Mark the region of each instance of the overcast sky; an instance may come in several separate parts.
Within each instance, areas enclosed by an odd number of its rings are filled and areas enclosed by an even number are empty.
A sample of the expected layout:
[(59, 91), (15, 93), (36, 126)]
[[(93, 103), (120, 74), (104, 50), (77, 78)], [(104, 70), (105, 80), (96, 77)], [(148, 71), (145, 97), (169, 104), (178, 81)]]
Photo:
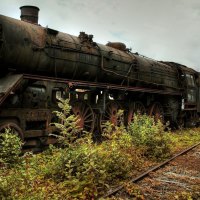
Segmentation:
[(119, 41), (125, 43), (134, 52), (138, 52), (143, 55), (157, 60), (172, 61), (180, 63), (196, 69), (200, 71), (200, 0), (115, 0), (1, 0), (0, 13), (4, 15), (19, 19), (20, 17), (20, 12), (19, 7), (25, 5), (33, 5), (40, 8), (39, 19), (39, 23), (43, 26), (47, 26), (54, 29), (74, 35), (78, 36), (80, 31), (95, 35), (93, 40), (99, 43), (106, 44), (108, 41), (113, 42)]

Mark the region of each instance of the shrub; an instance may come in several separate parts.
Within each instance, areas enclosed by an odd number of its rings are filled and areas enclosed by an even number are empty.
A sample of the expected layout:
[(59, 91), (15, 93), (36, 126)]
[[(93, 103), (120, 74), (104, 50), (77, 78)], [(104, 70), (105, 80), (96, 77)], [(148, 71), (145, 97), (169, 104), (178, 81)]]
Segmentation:
[(22, 143), (23, 144), (21, 140), (17, 135), (13, 134), (11, 130), (10, 129), (6, 129), (5, 132), (0, 134), (0, 163), (11, 165), (15, 164), (15, 163), (19, 162), (22, 147)]
[[(54, 125), (61, 130), (62, 141), (65, 145), (65, 149), (53, 148), (52, 151), (52, 159), (50, 159), (45, 168), (45, 177), (48, 178), (64, 182), (68, 187), (68, 192), (71, 197), (82, 199), (91, 199), (97, 196), (102, 191), (118, 180), (126, 179), (130, 171), (139, 159), (133, 161), (133, 155), (129, 152), (134, 152), (132, 145), (131, 138), (123, 126), (113, 128), (113, 124), (107, 123), (105, 126), (105, 131), (104, 135), (107, 139), (98, 145), (92, 142), (91, 135), (87, 133), (82, 138), (77, 138), (76, 123), (76, 117), (66, 117), (70, 112), (70, 107), (67, 105), (68, 101), (61, 100), (60, 106), (62, 109), (62, 113), (56, 111), (57, 117), (65, 122), (61, 124), (58, 123)], [(69, 139), (72, 134), (73, 140)], [(75, 127), (75, 131), (71, 130)], [(72, 123), (72, 127), (70, 127)]]
[(56, 126), (56, 127), (59, 131), (59, 136), (57, 136), (59, 140), (60, 143), (65, 146), (67, 145), (67, 146), (74, 142), (78, 137), (81, 130), (80, 129), (77, 125), (79, 120), (76, 116), (72, 114), (71, 107), (69, 104), (69, 99), (65, 99), (59, 98), (59, 102), (58, 105), (61, 110), (62, 111), (54, 111), (59, 120), (59, 123), (51, 123)]
[(127, 150), (128, 145), (130, 148), (131, 142), (130, 137), (126, 132), (119, 137), (114, 137), (108, 141), (107, 139), (100, 144), (94, 144), (90, 136), (86, 136), (80, 139), (72, 146), (68, 148), (62, 149), (55, 148), (53, 154), (51, 161), (48, 162), (44, 170), (46, 179), (52, 179), (56, 181), (63, 182), (67, 185), (68, 189), (68, 195), (74, 198), (85, 199), (91, 199), (95, 197), (100, 194), (108, 188), (110, 184), (114, 185), (113, 184), (120, 180), (123, 180), (127, 178), (131, 170), (136, 163), (139, 162), (139, 157), (137, 160), (133, 160), (134, 158)]
[(144, 115), (135, 115), (134, 117), (134, 121), (129, 125), (128, 130), (128, 131), (132, 138), (133, 143), (137, 146), (143, 148), (145, 156), (153, 158), (160, 160), (168, 157), (169, 156), (171, 151), (170, 148), (171, 141), (167, 132), (165, 132), (165, 127), (160, 121), (156, 122), (155, 123), (154, 118)]

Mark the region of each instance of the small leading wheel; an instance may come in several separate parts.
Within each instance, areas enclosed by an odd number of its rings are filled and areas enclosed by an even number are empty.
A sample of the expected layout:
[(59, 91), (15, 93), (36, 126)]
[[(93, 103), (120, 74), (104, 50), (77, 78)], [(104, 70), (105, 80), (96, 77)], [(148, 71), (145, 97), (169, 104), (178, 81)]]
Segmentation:
[(99, 119), (99, 126), (100, 132), (102, 132), (105, 124), (106, 122), (110, 122), (111, 123), (115, 126), (120, 126), (120, 125), (123, 121), (123, 114), (122, 116), (118, 115), (118, 111), (122, 108), (121, 107), (118, 102), (114, 101), (109, 101), (106, 105), (105, 113), (102, 114)]
[(164, 111), (162, 105), (158, 102), (156, 102), (152, 104), (149, 109), (149, 115), (154, 117), (154, 118), (157, 123), (159, 119), (163, 124), (164, 120)]
[(137, 101), (130, 103), (130, 105), (128, 107), (127, 117), (125, 118), (127, 118), (125, 122), (126, 125), (128, 125), (133, 121), (134, 115), (134, 114), (138, 114), (142, 115), (146, 113), (146, 111), (145, 107), (142, 102), (138, 101)]
[(76, 117), (77, 115), (79, 120), (77, 126), (81, 128), (83, 130), (92, 133), (94, 129), (95, 120), (95, 116), (93, 111), (90, 105), (87, 103), (83, 101), (78, 100), (71, 103), (72, 109), (73, 112)]
[(23, 142), (24, 138), (24, 135), (22, 130), (16, 123), (12, 122), (4, 122), (0, 124), (0, 133), (4, 133), (6, 129), (10, 129), (11, 131), (11, 133), (16, 134)]

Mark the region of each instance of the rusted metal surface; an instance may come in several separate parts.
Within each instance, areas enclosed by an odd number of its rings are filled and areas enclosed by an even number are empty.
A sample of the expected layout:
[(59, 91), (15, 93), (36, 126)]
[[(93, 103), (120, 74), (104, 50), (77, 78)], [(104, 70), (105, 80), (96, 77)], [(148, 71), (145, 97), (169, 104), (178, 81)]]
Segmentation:
[(64, 83), (68, 83), (72, 86), (76, 87), (78, 86), (91, 87), (98, 87), (104, 89), (110, 89), (127, 91), (140, 92), (150, 93), (155, 94), (162, 94), (179, 96), (182, 94), (181, 91), (177, 91), (175, 92), (172, 90), (163, 90), (147, 88), (139, 87), (124, 86), (120, 86), (116, 84), (108, 84), (91, 82), (75, 80), (66, 79), (43, 76), (40, 76), (28, 74), (24, 74), (24, 78), (28, 79), (41, 80), (56, 82)]
[(20, 7), (21, 12), (21, 16), (20, 16), (22, 21), (24, 21), (35, 24), (38, 24), (38, 16), (39, 8), (34, 6), (24, 6)]
[(109, 42), (105, 45), (108, 46), (122, 51), (126, 51), (127, 49), (125, 44), (120, 42)]
[(40, 121), (48, 119), (50, 115), (51, 114), (49, 110), (39, 109), (33, 109), (35, 110), (29, 109), (31, 110), (27, 110), (24, 114), (27, 121)]
[(160, 102), (154, 102), (149, 108), (149, 114), (148, 112), (149, 116), (155, 117), (154, 118), (156, 122), (159, 120), (162, 122), (164, 122), (164, 112), (163, 107)]
[(4, 67), (8, 68), (15, 71), (19, 73), (25, 70), (31, 72), (37, 67), (39, 66), (42, 68), (44, 67), (43, 62), (46, 62), (45, 56), (42, 61), (40, 60), (41, 52), (39, 52), (39, 51), (35, 53), (34, 48), (40, 46), (38, 47), (44, 46), (45, 42), (45, 37), (46, 33), (44, 29), (45, 28), (39, 27), (41, 26), (31, 24), (26, 22), (17, 20), (0, 15), (0, 24), (2, 25), (3, 29), (4, 41), (5, 41), (2, 47), (1, 52), (0, 63), (3, 63)]
[(76, 116), (78, 117), (78, 121), (77, 126), (81, 129), (89, 132), (92, 133), (94, 129), (95, 119), (94, 113), (90, 105), (83, 101), (79, 100), (76, 101), (72, 102), (71, 101), (72, 110), (75, 115)]
[[(177, 71), (171, 66), (142, 57), (124, 50), (125, 45), (118, 43), (110, 43), (114, 45), (107, 46), (94, 43), (92, 35), (88, 35), (82, 32), (79, 37), (77, 37), (62, 33), (55, 30), (45, 28), (21, 21), (12, 19), (1, 15), (0, 22), (4, 28), (4, 33), (7, 46), (4, 50), (4, 56), (2, 59), (14, 69), (21, 72), (42, 75), (48, 73), (49, 76), (70, 78), (78, 80), (85, 80), (102, 83), (113, 83), (119, 85), (123, 84), (134, 86), (136, 82), (151, 84), (151, 87), (156, 87), (161, 86), (168, 88), (179, 89), (180, 87), (177, 83)], [(11, 29), (15, 30), (15, 36), (14, 38)]]
[(142, 115), (146, 114), (146, 109), (144, 105), (141, 101), (134, 101), (136, 102), (131, 102), (129, 103), (127, 113), (126, 120), (125, 124), (128, 125), (132, 122), (133, 122), (134, 118), (134, 114), (138, 114)]
[(9, 122), (10, 121), (6, 121), (2, 123), (0, 123), (0, 133), (3, 133), (7, 130), (5, 129), (10, 129), (12, 133), (17, 135), (18, 136), (23, 140), (24, 139), (24, 135), (22, 130), (17, 123)]
[(17, 83), (21, 80), (23, 75), (9, 75), (0, 79), (0, 93), (1, 95), (7, 93), (12, 90), (12, 89), (16, 84)]
[(23, 145), (26, 147), (33, 147), (38, 145), (38, 141), (35, 139), (30, 140), (26, 141), (27, 142)]
[(26, 130), (24, 133), (24, 138), (32, 138), (37, 137), (48, 136), (49, 134), (50, 133), (44, 130)]
[(10, 93), (15, 90), (15, 89), (20, 83), (22, 81), (23, 75), (19, 74), (20, 75), (11, 75), (1, 78), (0, 79), (0, 105), (1, 105)]
[(99, 118), (100, 122), (99, 123), (101, 127), (100, 126), (101, 130), (102, 130), (102, 129), (108, 121), (112, 123), (113, 125), (118, 126), (119, 126), (121, 121), (120, 120), (119, 115), (118, 117), (118, 112), (121, 108), (120, 104), (118, 102), (114, 101), (111, 101), (106, 104), (106, 106), (105, 113)]
[(194, 74), (194, 73), (198, 73), (193, 69), (188, 67), (180, 64), (179, 63), (171, 62), (165, 62), (161, 61), (161, 63), (163, 63), (169, 66), (172, 66), (174, 68), (179, 68), (184, 71)]

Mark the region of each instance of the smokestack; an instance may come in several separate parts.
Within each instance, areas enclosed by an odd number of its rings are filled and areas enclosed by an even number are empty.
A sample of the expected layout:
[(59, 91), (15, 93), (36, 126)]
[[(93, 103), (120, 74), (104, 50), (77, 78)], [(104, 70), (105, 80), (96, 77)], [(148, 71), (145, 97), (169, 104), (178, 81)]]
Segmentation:
[(21, 16), (20, 16), (22, 21), (24, 21), (35, 24), (38, 24), (38, 18), (39, 8), (34, 6), (24, 6), (20, 7), (21, 12)]

